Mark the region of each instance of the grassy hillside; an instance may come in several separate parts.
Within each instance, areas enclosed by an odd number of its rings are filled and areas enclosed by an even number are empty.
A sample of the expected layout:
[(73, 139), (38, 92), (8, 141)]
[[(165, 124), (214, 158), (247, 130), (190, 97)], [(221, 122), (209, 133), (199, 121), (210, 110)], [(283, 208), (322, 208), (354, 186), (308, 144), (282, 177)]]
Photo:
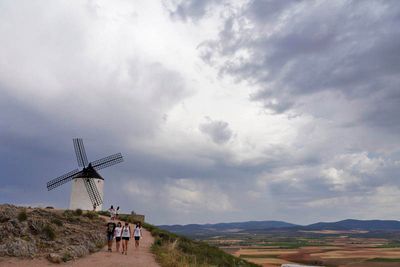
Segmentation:
[(145, 224), (144, 227), (149, 230), (155, 239), (155, 241), (152, 247), (152, 251), (156, 256), (156, 258), (162, 267), (185, 267), (216, 266), (220, 267), (224, 266), (249, 267), (255, 267), (260, 265), (254, 264), (226, 253), (217, 247), (211, 246), (204, 242), (194, 241), (158, 228), (149, 224)]

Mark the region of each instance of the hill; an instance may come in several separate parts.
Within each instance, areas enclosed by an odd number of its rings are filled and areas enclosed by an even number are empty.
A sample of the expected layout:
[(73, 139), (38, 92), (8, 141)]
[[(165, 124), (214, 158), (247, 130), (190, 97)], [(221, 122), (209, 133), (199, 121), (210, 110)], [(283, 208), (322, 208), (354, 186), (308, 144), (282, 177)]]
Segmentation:
[(392, 220), (360, 220), (349, 219), (336, 222), (321, 222), (302, 227), (303, 229), (312, 230), (355, 230), (378, 231), (400, 231), (400, 221)]
[(335, 222), (320, 222), (304, 226), (297, 225), (280, 221), (259, 221), (239, 222), (229, 223), (207, 224), (170, 225), (160, 225), (159, 228), (175, 233), (187, 236), (201, 239), (213, 236), (222, 235), (229, 235), (237, 233), (265, 233), (270, 232), (277, 233), (281, 232), (287, 235), (298, 231), (339, 230), (361, 230), (368, 231), (391, 232), (400, 231), (400, 221), (392, 220), (360, 220), (349, 219)]
[(236, 257), (229, 254), (216, 247), (200, 241), (194, 241), (183, 236), (178, 235), (148, 224), (144, 224), (144, 227), (149, 230), (155, 239), (155, 241), (152, 247), (152, 251), (156, 256), (156, 258), (162, 267), (182, 267), (191, 266), (195, 267), (216, 266), (256, 267), (260, 265), (249, 262), (241, 258)]
[(158, 227), (165, 230), (170, 231), (174, 233), (183, 235), (187, 236), (198, 237), (217, 234), (220, 233), (231, 233), (250, 230), (274, 229), (281, 228), (286, 228), (298, 226), (293, 224), (280, 221), (248, 221), (246, 222), (218, 223), (216, 224), (199, 224), (177, 225), (159, 225)]
[(10, 256), (11, 257), (32, 258), (45, 257), (54, 262), (59, 262), (71, 260), (99, 250), (105, 245), (104, 230), (104, 222), (95, 212), (70, 211), (72, 210), (60, 211), (50, 209), (32, 208), (25, 208), (6, 204), (0, 206), (0, 257)]
[[(76, 210), (77, 211), (67, 210), (63, 211), (51, 209), (33, 208), (24, 208), (6, 204), (0, 206), (0, 266), (26, 266), (30, 265), (39, 266), (49, 265), (46, 260), (56, 263), (64, 262), (75, 259), (74, 266), (94, 266), (93, 263), (107, 266), (129, 266), (136, 263), (142, 266), (150, 266), (144, 257), (140, 258), (139, 253), (146, 254), (147, 259), (153, 258), (153, 266), (172, 267), (178, 267), (191, 266), (195, 267), (212, 266), (223, 266), (254, 267), (258, 266), (245, 260), (231, 255), (216, 247), (203, 242), (191, 240), (185, 237), (174, 234), (145, 223), (144, 227), (154, 236), (154, 242), (151, 246), (151, 255), (149, 247), (153, 240), (148, 232), (144, 230), (145, 239), (141, 242), (143, 251), (135, 251), (132, 258), (127, 265), (120, 259), (129, 259), (118, 254), (108, 254), (105, 249), (101, 249), (105, 246), (105, 221), (95, 212)], [(121, 214), (120, 219), (132, 223), (136, 220), (134, 216)], [(101, 252), (79, 259), (79, 258), (101, 250)], [(153, 253), (158, 263), (154, 261)], [(147, 241), (147, 248), (143, 247)]]

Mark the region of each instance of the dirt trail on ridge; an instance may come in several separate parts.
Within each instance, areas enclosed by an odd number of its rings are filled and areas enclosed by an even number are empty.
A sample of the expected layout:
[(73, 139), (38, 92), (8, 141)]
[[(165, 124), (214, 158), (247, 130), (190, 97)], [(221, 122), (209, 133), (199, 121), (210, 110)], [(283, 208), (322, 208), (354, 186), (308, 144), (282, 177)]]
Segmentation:
[(9, 258), (0, 258), (0, 267), (19, 267), (28, 266), (32, 267), (49, 266), (63, 266), (86, 267), (161, 267), (155, 260), (154, 255), (150, 252), (150, 248), (154, 240), (150, 233), (145, 229), (143, 227), (142, 232), (143, 236), (140, 242), (140, 246), (137, 250), (134, 246), (134, 240), (129, 240), (128, 255), (122, 255), (121, 253), (117, 253), (115, 249), (115, 240), (113, 243), (113, 252), (107, 252), (107, 245), (100, 251), (78, 259), (64, 263), (58, 264), (51, 263), (46, 259), (35, 259), (31, 260), (27, 259)]

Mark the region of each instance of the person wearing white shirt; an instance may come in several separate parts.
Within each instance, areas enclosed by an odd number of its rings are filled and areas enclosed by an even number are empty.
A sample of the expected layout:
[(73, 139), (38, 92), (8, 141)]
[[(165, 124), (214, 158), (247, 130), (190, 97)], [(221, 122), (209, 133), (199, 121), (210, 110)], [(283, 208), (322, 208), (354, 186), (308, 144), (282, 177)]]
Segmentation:
[(125, 224), (122, 228), (122, 235), (121, 233), (122, 241), (122, 250), (123, 248), (122, 254), (123, 254), (127, 255), (128, 243), (131, 236), (131, 229), (128, 222), (125, 222)]
[(113, 220), (115, 219), (115, 210), (112, 204), (109, 210), (108, 208), (108, 210), (110, 214), (110, 219)]
[(141, 227), (140, 223), (137, 223), (135, 228), (134, 231), (135, 247), (136, 248), (140, 247), (139, 246), (139, 242), (142, 235), (141, 232)]
[(122, 227), (121, 222), (118, 222), (116, 227), (114, 231), (114, 235), (116, 242), (116, 251), (119, 252), (120, 245), (121, 241), (122, 231)]

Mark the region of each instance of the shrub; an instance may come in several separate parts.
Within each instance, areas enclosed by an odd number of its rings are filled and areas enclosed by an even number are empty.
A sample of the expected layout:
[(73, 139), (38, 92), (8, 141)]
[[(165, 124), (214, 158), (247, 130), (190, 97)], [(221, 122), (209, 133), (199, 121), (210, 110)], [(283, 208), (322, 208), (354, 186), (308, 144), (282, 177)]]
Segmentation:
[(23, 210), (19, 212), (18, 216), (18, 220), (21, 222), (27, 220), (27, 215), (26, 210)]
[(68, 218), (74, 216), (75, 214), (75, 212), (71, 210), (65, 210), (63, 213), (64, 217)]
[(95, 242), (96, 248), (100, 249), (104, 247), (106, 244), (106, 242), (105, 241), (101, 241), (99, 240)]
[(32, 240), (31, 239), (28, 235), (25, 235), (20, 238), (28, 242)]
[(63, 223), (60, 219), (56, 218), (54, 218), (51, 220), (51, 224), (52, 223), (58, 226), (62, 226), (63, 224)]
[(56, 235), (56, 234), (53, 228), (48, 224), (43, 228), (43, 232), (48, 239), (53, 240), (55, 239)]
[(89, 211), (85, 213), (84, 216), (85, 216), (92, 220), (93, 219), (98, 218), (99, 215), (95, 212), (93, 211)]
[(105, 211), (101, 210), (103, 211), (98, 211), (96, 212), (100, 215), (109, 217), (110, 216), (110, 212), (109, 211)]
[(76, 209), (75, 211), (75, 215), (80, 216), (82, 215), (83, 211), (80, 209)]
[(65, 252), (62, 257), (62, 261), (65, 262), (66, 262), (73, 259), (73, 258), (69, 252)]

